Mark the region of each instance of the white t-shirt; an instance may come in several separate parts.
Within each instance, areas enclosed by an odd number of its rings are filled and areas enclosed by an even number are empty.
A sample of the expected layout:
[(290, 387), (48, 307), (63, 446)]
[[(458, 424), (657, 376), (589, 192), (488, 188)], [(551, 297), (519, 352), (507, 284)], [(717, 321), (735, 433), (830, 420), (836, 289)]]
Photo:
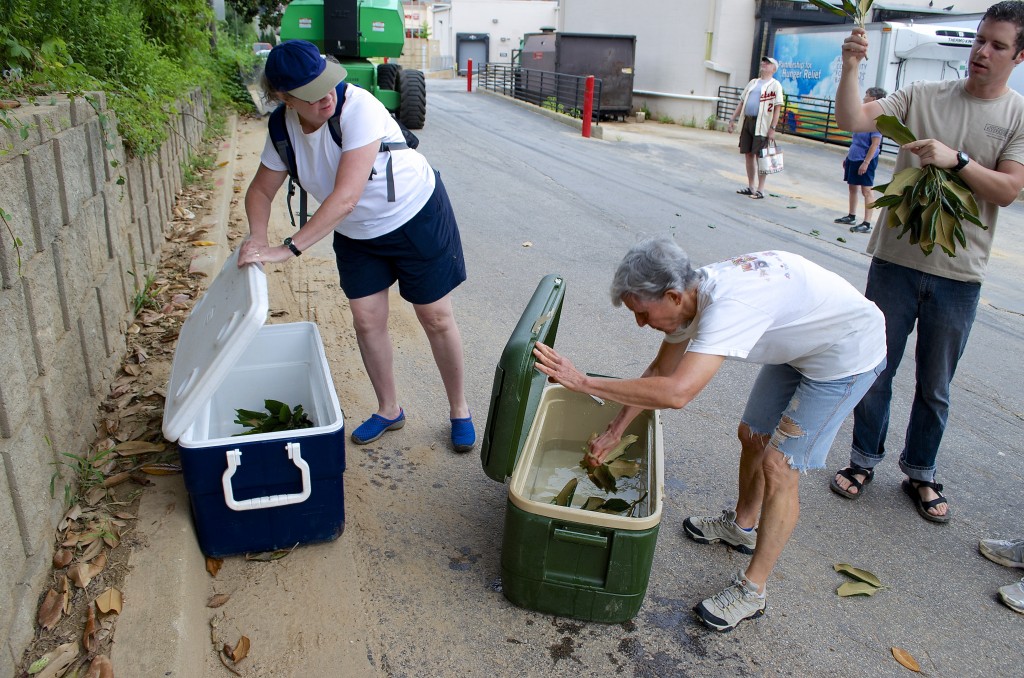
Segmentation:
[[(295, 153), (298, 172), (303, 188), (319, 202), (323, 203), (333, 191), (342, 152), (380, 141), (404, 142), (404, 137), (398, 125), (380, 102), (366, 90), (351, 85), (346, 88), (346, 100), (339, 120), (342, 137), (341, 148), (334, 140), (326, 123), (309, 135), (303, 132), (297, 113), (289, 108), (285, 115), (286, 128)], [(419, 212), (432, 195), (435, 185), (435, 175), (427, 160), (415, 150), (409, 149), (377, 154), (372, 180), (367, 181), (363, 194), (352, 213), (335, 227), (336, 231), (354, 239), (370, 239), (390, 232), (403, 225)], [(287, 165), (281, 158), (268, 134), (260, 162), (272, 171), (287, 171)], [(396, 202), (387, 202), (386, 165), (391, 156)]]
[(766, 251), (743, 255), (703, 267), (704, 278), (699, 284), (696, 316), (690, 323), (665, 337), (668, 343), (690, 342), (686, 350), (760, 364), (788, 364), (810, 380), (829, 381), (861, 373), (874, 368), (886, 355), (884, 317), (878, 308), (841, 277), (795, 254), (778, 251)]

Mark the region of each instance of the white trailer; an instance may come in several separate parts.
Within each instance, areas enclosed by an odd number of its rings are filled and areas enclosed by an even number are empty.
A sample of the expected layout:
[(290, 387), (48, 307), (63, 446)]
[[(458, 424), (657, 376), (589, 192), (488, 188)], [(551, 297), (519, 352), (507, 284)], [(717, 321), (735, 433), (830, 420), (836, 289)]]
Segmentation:
[[(890, 92), (918, 80), (948, 80), (966, 77), (966, 64), (975, 35), (975, 30), (949, 24), (880, 22), (866, 24), (869, 44), (868, 58), (861, 63), (859, 76), (861, 91), (871, 87), (881, 87)], [(780, 81), (786, 94), (829, 99), (834, 99), (841, 71), (841, 46), (853, 27), (849, 24), (827, 26), (782, 28), (775, 31), (772, 54), (780, 62), (776, 77)]]

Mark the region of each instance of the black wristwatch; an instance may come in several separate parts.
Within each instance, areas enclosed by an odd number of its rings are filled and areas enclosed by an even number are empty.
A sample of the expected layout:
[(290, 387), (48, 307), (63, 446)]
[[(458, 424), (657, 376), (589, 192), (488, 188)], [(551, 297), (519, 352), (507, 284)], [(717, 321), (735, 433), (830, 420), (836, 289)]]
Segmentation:
[(955, 173), (961, 171), (970, 161), (970, 157), (962, 150), (957, 152), (957, 164), (950, 170)]
[(301, 256), (302, 252), (292, 241), (292, 237), (288, 237), (284, 239), (283, 243), (296, 257)]

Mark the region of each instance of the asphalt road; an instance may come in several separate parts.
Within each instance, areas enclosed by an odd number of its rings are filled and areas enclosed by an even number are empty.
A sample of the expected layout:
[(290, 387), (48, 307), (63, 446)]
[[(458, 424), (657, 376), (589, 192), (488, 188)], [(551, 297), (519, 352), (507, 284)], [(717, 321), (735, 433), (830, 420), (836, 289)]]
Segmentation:
[[(700, 546), (683, 536), (681, 522), (688, 515), (715, 514), (734, 505), (739, 447), (734, 434), (756, 367), (730, 362), (685, 411), (664, 411), (666, 483), (665, 508), (646, 600), (635, 620), (622, 624), (587, 623), (516, 608), (501, 595), (500, 560), (507, 487), (485, 477), (477, 452), (459, 457), (445, 448), (447, 406), (428, 349), (407, 307), (393, 311), (397, 371), (411, 425), (366, 447), (347, 446), (346, 533), (334, 543), (304, 547), (279, 563), (227, 563), (245, 579), (226, 608), (265, 596), (273, 615), (253, 604), (232, 623), (264, 630), (264, 640), (300, 622), (297, 644), (288, 639), (280, 656), (255, 657), (261, 641), (255, 638), (250, 674), (318, 676), (901, 676), (907, 673), (891, 656), (892, 646), (909, 650), (929, 676), (1018, 676), (1024, 673), (1024, 618), (998, 603), (995, 590), (1023, 574), (986, 561), (977, 552), (978, 538), (1023, 536), (1024, 456), (1019, 434), (1024, 414), (1018, 355), (1024, 350), (1024, 304), (1018, 291), (1020, 203), (1004, 211), (993, 268), (970, 343), (954, 382), (953, 410), (938, 463), (955, 518), (946, 526), (923, 521), (902, 493), (896, 459), (885, 460), (863, 499), (851, 503), (828, 491), (829, 471), (810, 472), (801, 482), (801, 520), (769, 583), (767, 616), (722, 635), (707, 631), (690, 612), (693, 605), (724, 587), (748, 559), (722, 546)], [(490, 94), (465, 92), (465, 81), (429, 80), (427, 121), (419, 148), (442, 174), (458, 216), (470, 277), (454, 296), (465, 345), (468, 395), (482, 437), (494, 374), (503, 348), (538, 281), (549, 272), (564, 275), (567, 291), (556, 346), (584, 370), (621, 376), (639, 375), (660, 345), (658, 333), (637, 328), (627, 310), (612, 307), (607, 292), (612, 271), (626, 249), (642, 235), (672, 234), (699, 264), (769, 247), (796, 252), (832, 269), (862, 289), (868, 265), (864, 238), (831, 222), (847, 208), (840, 149), (786, 142), (786, 172), (769, 178), (767, 199), (756, 201), (734, 194), (745, 182), (735, 136), (655, 123), (602, 125), (604, 140), (583, 139), (576, 130)], [(368, 416), (373, 404), (353, 344), (338, 328), (345, 320), (326, 291), (314, 303), (349, 428)], [(310, 283), (331, 288), (329, 245), (302, 257), (306, 281), (283, 283), (308, 311)], [(844, 562), (875, 572), (886, 587), (871, 598), (838, 598), (834, 590), (846, 579), (831, 567)], [(890, 447), (899, 451), (912, 393), (910, 355), (897, 378)], [(830, 470), (845, 465), (850, 435), (849, 421), (832, 447)], [(200, 605), (181, 625), (205, 628), (212, 613)], [(329, 655), (341, 636), (353, 645), (341, 660)], [(288, 292), (271, 286), (272, 308)], [(334, 593), (345, 601), (334, 608), (324, 599)], [(275, 581), (289, 592), (271, 598)]]

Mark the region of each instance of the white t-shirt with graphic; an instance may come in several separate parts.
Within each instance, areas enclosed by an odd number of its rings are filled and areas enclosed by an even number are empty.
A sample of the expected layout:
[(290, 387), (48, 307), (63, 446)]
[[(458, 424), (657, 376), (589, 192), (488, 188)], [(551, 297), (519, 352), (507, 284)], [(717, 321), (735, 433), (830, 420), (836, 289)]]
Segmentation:
[[(377, 141), (404, 142), (404, 137), (398, 125), (380, 102), (366, 90), (350, 85), (346, 89), (346, 100), (339, 120), (342, 137), (341, 148), (334, 140), (326, 123), (309, 135), (303, 132), (297, 113), (289, 108), (285, 115), (286, 128), (294, 150), (299, 177), (303, 188), (319, 202), (323, 203), (333, 191), (342, 153)], [(372, 179), (367, 181), (363, 194), (352, 213), (335, 227), (336, 231), (354, 239), (370, 239), (390, 232), (402, 226), (420, 211), (434, 192), (435, 175), (427, 160), (415, 150), (409, 149), (377, 154)], [(287, 171), (287, 165), (281, 158), (268, 134), (260, 162), (272, 171)], [(387, 202), (386, 165), (391, 156), (396, 202)]]
[(686, 350), (760, 364), (788, 364), (810, 380), (829, 381), (861, 373), (874, 368), (886, 355), (884, 320), (881, 311), (843, 278), (795, 254), (779, 251), (766, 251), (743, 255), (700, 268), (705, 278), (698, 284), (697, 314), (690, 323), (665, 337), (668, 343), (690, 342)]

